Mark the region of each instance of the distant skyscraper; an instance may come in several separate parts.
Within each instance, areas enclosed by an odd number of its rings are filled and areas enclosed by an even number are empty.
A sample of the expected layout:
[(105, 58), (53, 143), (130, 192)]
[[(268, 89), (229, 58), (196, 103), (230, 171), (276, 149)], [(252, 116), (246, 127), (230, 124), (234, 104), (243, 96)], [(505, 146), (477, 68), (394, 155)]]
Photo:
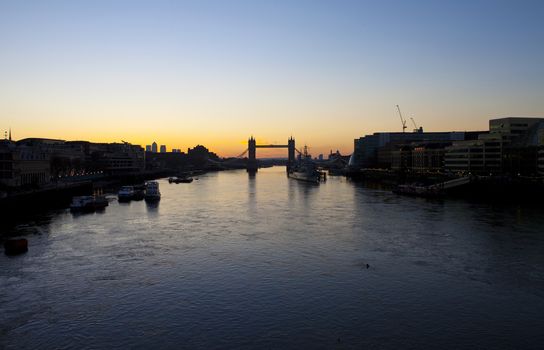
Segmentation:
[(157, 143), (155, 142), (153, 142), (152, 145), (152, 151), (153, 153), (157, 153), (158, 149), (157, 147)]
[(166, 153), (166, 145), (161, 145), (160, 148), (160, 153)]
[(152, 146), (150, 145), (146, 145), (146, 152), (151, 152), (152, 150)]

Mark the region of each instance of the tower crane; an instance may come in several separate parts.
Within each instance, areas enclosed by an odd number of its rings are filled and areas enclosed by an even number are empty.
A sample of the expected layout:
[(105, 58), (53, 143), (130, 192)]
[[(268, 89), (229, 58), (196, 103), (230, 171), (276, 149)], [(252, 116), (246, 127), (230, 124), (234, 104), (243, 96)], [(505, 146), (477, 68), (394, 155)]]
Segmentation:
[(406, 124), (406, 120), (404, 119), (403, 119), (399, 105), (398, 104), (396, 105), (399, 115), (399, 116), (401, 120), (403, 132), (404, 133), (406, 128), (407, 128)]
[(412, 118), (410, 118), (414, 126), (414, 132), (417, 133), (422, 133), (423, 131), (422, 125), (418, 127), (414, 119), (414, 118), (410, 117)]
[(419, 129), (413, 117), (410, 118), (414, 126), (414, 132), (417, 132), (418, 128)]

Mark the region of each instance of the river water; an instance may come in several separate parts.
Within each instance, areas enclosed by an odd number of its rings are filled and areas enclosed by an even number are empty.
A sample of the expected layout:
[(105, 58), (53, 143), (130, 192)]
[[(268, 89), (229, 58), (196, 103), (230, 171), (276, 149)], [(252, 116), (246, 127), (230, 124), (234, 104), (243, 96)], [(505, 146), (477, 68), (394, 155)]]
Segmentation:
[(510, 204), (477, 203), (460, 200), (432, 201), (395, 195), (386, 190), (374, 189), (331, 176), (325, 184), (313, 185), (286, 178), (283, 167), (263, 169), (252, 179), (244, 170), (205, 174), (190, 184), (172, 184), (160, 179), (162, 199), (156, 207), (140, 202), (118, 203), (113, 195), (104, 213), (74, 215), (62, 208), (4, 225), (4, 234), (25, 236), (29, 241), (29, 253), (16, 257), (0, 256), (0, 349), (183, 348), (213, 349), (220, 348), (366, 348), (488, 348), (499, 349), (544, 347), (544, 217), (542, 209)]

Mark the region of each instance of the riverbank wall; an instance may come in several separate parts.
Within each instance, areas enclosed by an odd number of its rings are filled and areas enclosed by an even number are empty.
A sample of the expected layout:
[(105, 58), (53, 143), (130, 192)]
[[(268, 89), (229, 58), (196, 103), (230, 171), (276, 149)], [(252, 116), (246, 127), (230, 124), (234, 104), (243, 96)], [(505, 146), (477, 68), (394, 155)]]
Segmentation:
[[(500, 176), (471, 176), (471, 181), (465, 185), (449, 189), (443, 194), (447, 197), (469, 198), (474, 199), (506, 201), (514, 200), (518, 202), (523, 201), (530, 203), (534, 203), (541, 202), (544, 197), (544, 177)], [(460, 177), (452, 174), (430, 173), (426, 174), (418, 173), (407, 173), (378, 169), (365, 169), (358, 171), (346, 172), (346, 176), (349, 180), (357, 182), (363, 182), (374, 188), (378, 188), (387, 190), (391, 190), (400, 184), (418, 184), (422, 186), (427, 186), (442, 183)]]

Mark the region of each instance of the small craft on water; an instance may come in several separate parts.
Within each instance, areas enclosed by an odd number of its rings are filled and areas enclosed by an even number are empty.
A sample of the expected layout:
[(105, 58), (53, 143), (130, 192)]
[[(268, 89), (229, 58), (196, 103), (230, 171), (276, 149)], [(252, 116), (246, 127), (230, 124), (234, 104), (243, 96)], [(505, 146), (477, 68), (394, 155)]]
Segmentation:
[(122, 186), (118, 193), (118, 200), (121, 202), (125, 201), (124, 202), (132, 200), (134, 196), (135, 191), (133, 186)]
[(410, 184), (402, 184), (397, 186), (393, 190), (394, 193), (404, 195), (427, 197), (440, 197), (446, 195), (446, 191), (450, 191), (453, 189), (470, 184), (474, 180), (474, 176), (465, 176), (456, 178), (443, 182), (430, 185), (420, 184), (416, 183)]
[(133, 197), (132, 199), (137, 201), (142, 200), (144, 199), (145, 195), (145, 189), (136, 189), (135, 188)]
[(444, 193), (442, 189), (438, 187), (420, 185), (418, 184), (402, 184), (404, 185), (399, 185), (394, 188), (392, 192), (396, 194), (412, 196), (427, 197), (438, 197), (444, 195)]
[(142, 200), (144, 199), (145, 195), (145, 191), (146, 185), (144, 184), (140, 184), (142, 185), (135, 185), (134, 188), (134, 194), (132, 199), (137, 201)]
[(161, 198), (161, 194), (159, 189), (159, 185), (157, 181), (150, 181), (146, 183), (145, 199), (146, 201), (151, 202), (155, 202), (160, 200)]
[(187, 175), (183, 175), (185, 176), (171, 177), (168, 179), (169, 183), (173, 183), (177, 184), (182, 183), (189, 183), (193, 182), (193, 178)]
[(103, 196), (77, 196), (72, 198), (72, 202), (69, 209), (73, 212), (92, 212), (98, 210), (104, 209), (105, 207), (109, 205), (107, 198)]
[(193, 178), (191, 177), (185, 177), (183, 178), (176, 178), (175, 182), (176, 184), (179, 183), (189, 183), (193, 182)]

